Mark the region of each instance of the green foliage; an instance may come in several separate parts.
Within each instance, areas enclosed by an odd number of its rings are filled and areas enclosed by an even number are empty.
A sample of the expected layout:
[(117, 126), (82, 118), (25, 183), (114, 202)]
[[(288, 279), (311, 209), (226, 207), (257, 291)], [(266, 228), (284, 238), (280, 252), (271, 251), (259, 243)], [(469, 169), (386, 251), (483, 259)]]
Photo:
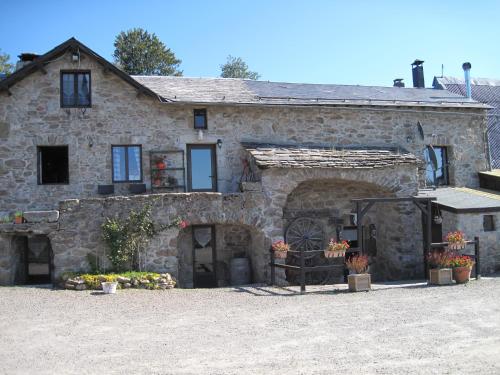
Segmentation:
[[(124, 272), (122, 273), (98, 274), (82, 274), (80, 275), (72, 274), (72, 278), (77, 277), (81, 278), (84, 282), (88, 289), (100, 289), (101, 285), (101, 282), (113, 282), (117, 281), (119, 277), (123, 277), (131, 279), (131, 281), (135, 279), (138, 280), (142, 280), (146, 279), (151, 282), (144, 284), (146, 289), (157, 289), (159, 288), (158, 284), (153, 282), (156, 279), (160, 278), (160, 274), (151, 272)], [(120, 287), (120, 284), (117, 286)]]
[(140, 259), (152, 238), (160, 232), (174, 226), (181, 226), (185, 224), (179, 217), (170, 224), (156, 226), (152, 218), (152, 204), (147, 204), (139, 211), (132, 210), (127, 218), (107, 218), (102, 226), (102, 236), (109, 249), (108, 257), (113, 265), (115, 270), (119, 272), (132, 269), (135, 270), (140, 270)]
[(250, 71), (247, 64), (239, 57), (234, 57), (229, 55), (225, 64), (221, 65), (221, 77), (226, 78), (239, 78), (255, 80), (259, 79), (260, 75), (256, 72)]
[(87, 256), (87, 260), (89, 264), (91, 272), (92, 273), (98, 273), (100, 270), (99, 263), (99, 259), (97, 255), (92, 253), (88, 253)]
[(115, 48), (114, 55), (115, 63), (123, 70), (127, 73), (133, 75), (161, 75), (182, 76), (182, 71), (178, 70), (181, 60), (176, 58), (175, 54), (153, 33), (151, 34), (141, 28), (133, 28), (116, 36), (114, 44)]
[(0, 49), (0, 51), (0, 74), (4, 73), (4, 74), (8, 75), (11, 74), (14, 68), (14, 65), (9, 63), (10, 57), (8, 54), (3, 53), (2, 54)]

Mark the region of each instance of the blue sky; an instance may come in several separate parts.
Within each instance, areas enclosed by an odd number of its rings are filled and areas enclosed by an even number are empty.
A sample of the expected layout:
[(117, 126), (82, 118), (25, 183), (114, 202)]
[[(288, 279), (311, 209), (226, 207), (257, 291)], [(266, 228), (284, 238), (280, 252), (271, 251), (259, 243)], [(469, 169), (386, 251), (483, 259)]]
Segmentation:
[(500, 28), (498, 18), (500, 11), (500, 1), (488, 0), (472, 1), (395, 1), (273, 0), (147, 1), (119, 0), (54, 1), (1, 0), (0, 49), (10, 55), (13, 62), (21, 51), (43, 53), (73, 36), (107, 59), (112, 59), (114, 37), (121, 31), (138, 26), (155, 33), (182, 61), (181, 68), (186, 76), (218, 76), (227, 55), (240, 56), (266, 80), (276, 81), (376, 85), (390, 86), (394, 77), (404, 78), (407, 86), (411, 86), (411, 63), (416, 57), (425, 61), (424, 67), (427, 87), (431, 85), (433, 76), (441, 74), (442, 63), (445, 75), (463, 76), (461, 66), (464, 61), (472, 62), (472, 77), (500, 78)]

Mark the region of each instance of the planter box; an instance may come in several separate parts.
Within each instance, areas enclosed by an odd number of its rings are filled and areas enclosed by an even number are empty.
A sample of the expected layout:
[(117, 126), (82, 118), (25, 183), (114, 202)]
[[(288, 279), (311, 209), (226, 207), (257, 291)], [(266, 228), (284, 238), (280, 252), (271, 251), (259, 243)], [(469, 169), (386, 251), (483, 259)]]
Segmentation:
[(104, 195), (113, 194), (114, 192), (114, 185), (110, 184), (112, 185), (98, 185), (98, 194)]
[(430, 269), (429, 272), (429, 284), (436, 285), (449, 285), (453, 283), (452, 270), (451, 268), (445, 268), (443, 269)]
[(363, 274), (354, 274), (348, 275), (348, 283), (349, 291), (353, 292), (364, 291), (369, 291), (371, 288), (371, 275), (367, 273)]
[(146, 192), (146, 185), (144, 184), (140, 184), (140, 183), (138, 184), (131, 184), (129, 185), (129, 189), (130, 193), (135, 194), (141, 194)]

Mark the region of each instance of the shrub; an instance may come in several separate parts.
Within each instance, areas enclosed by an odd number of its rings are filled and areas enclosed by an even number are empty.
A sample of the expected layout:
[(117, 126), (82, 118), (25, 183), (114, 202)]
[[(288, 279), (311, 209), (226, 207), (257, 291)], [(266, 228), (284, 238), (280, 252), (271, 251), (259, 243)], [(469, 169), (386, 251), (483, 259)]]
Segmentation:
[(346, 265), (349, 270), (357, 274), (365, 273), (367, 271), (368, 265), (368, 256), (364, 255), (357, 255), (350, 258), (346, 261)]
[(450, 252), (446, 251), (432, 251), (432, 252), (428, 254), (427, 259), (429, 267), (435, 269), (451, 267), (449, 263), (451, 258), (452, 258), (452, 254)]

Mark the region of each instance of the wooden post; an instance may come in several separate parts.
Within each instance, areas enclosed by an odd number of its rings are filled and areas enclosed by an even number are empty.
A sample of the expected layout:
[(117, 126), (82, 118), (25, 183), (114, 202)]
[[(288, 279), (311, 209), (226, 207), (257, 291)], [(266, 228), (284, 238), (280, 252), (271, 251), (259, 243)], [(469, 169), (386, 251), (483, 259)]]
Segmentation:
[(358, 201), (356, 201), (356, 215), (357, 239), (358, 243), (359, 255), (363, 254), (363, 250), (362, 231), (362, 214), (361, 203)]
[(304, 270), (305, 264), (304, 248), (302, 246), (300, 249), (300, 285), (301, 283), (300, 292), (302, 294), (304, 294), (306, 290), (305, 283), (305, 268)]
[(481, 278), (480, 263), (479, 241), (479, 237), (475, 236), (477, 237), (474, 237), (474, 242), (475, 260), (476, 264), (475, 265), (475, 276), (477, 280)]
[(426, 203), (426, 230), (425, 228), (426, 233), (426, 237), (424, 255), (424, 279), (427, 279), (428, 275), (428, 271), (427, 256), (431, 250), (432, 236), (432, 203), (430, 199), (428, 199)]
[(272, 248), (272, 246), (270, 251), (271, 263), (271, 286), (274, 286), (275, 284), (275, 257), (274, 252)]

